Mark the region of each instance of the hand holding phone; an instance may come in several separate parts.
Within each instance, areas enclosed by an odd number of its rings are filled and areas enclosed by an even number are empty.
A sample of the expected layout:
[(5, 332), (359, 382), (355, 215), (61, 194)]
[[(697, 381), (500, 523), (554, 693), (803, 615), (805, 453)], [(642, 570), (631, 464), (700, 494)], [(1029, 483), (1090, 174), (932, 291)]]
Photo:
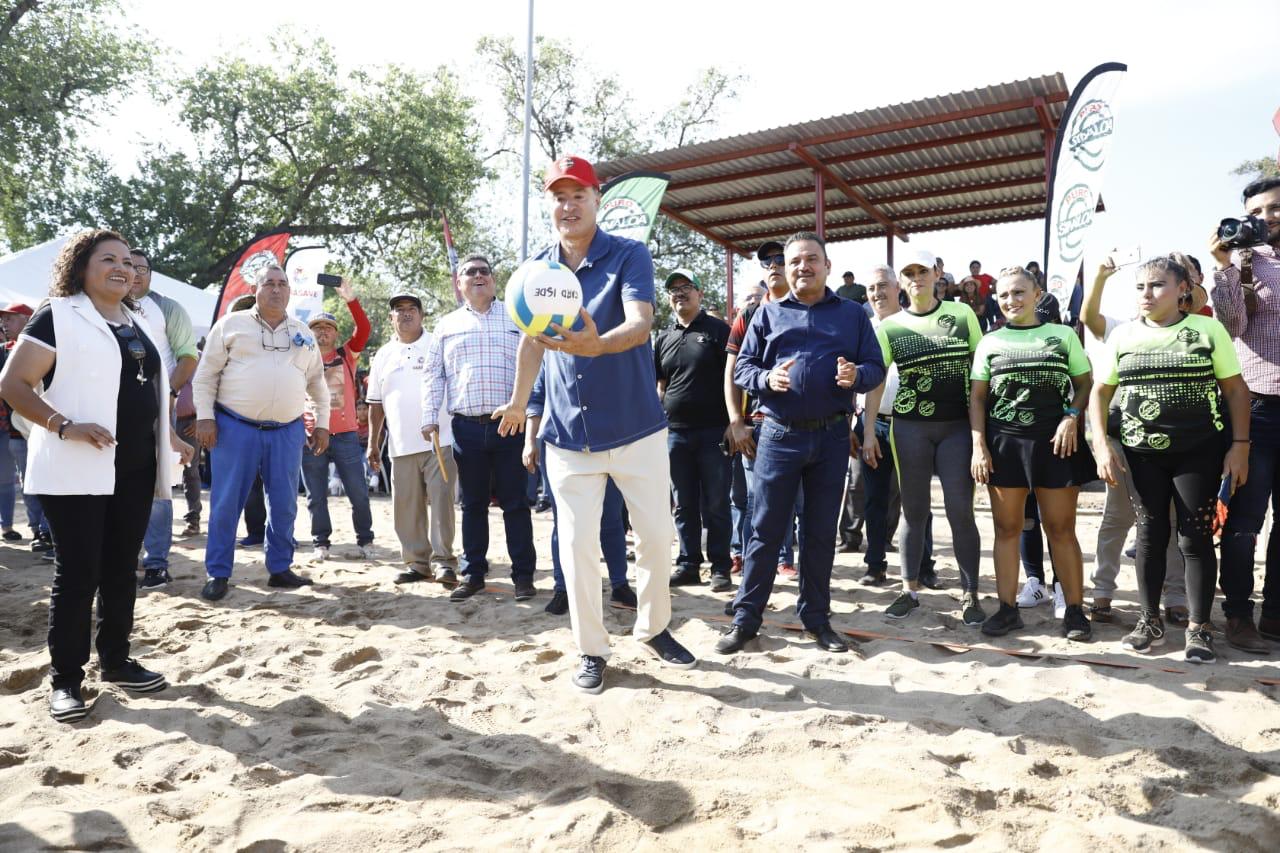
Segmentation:
[(323, 287), (338, 287), (342, 282), (342, 276), (325, 273), (318, 273), (316, 277), (317, 284)]

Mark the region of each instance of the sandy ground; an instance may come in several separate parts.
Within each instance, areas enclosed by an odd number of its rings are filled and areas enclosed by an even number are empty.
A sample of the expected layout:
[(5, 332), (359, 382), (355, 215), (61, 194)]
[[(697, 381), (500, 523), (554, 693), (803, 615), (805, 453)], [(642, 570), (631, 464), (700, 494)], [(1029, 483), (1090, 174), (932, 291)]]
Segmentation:
[[(1280, 845), (1280, 645), (1269, 658), (1251, 659), (1220, 644), (1220, 663), (1197, 668), (1183, 662), (1179, 636), (1154, 658), (1124, 653), (1118, 640), (1136, 617), (1132, 566), (1121, 575), (1120, 625), (1099, 625), (1092, 644), (1068, 645), (1046, 606), (1027, 614), (1028, 630), (984, 648), (980, 633), (960, 623), (946, 526), (937, 525), (941, 573), (953, 589), (924, 593), (925, 606), (901, 624), (881, 615), (895, 592), (860, 588), (861, 554), (837, 555), (833, 623), (861, 637), (853, 655), (825, 654), (781, 626), (794, 619), (794, 584), (779, 584), (773, 622), (745, 654), (714, 655), (724, 597), (702, 588), (674, 590), (673, 632), (703, 659), (691, 672), (663, 669), (627, 636), (633, 613), (606, 610), (616, 649), (602, 696), (579, 695), (567, 682), (576, 658), (566, 620), (542, 613), (551, 585), (548, 559), (541, 560), (538, 600), (516, 605), (499, 561), (488, 592), (458, 606), (439, 585), (393, 586), (396, 558), (387, 499), (374, 501), (379, 562), (351, 561), (350, 523), (337, 511), (334, 559), (308, 570), (318, 582), (313, 592), (271, 590), (257, 548), (240, 553), (231, 595), (216, 605), (198, 599), (204, 538), (175, 542), (172, 587), (139, 596), (134, 653), (170, 678), (170, 690), (140, 699), (96, 682), (96, 660), (86, 683), (92, 715), (71, 727), (47, 717), (46, 611), (51, 569), (22, 548), (0, 547), (0, 850), (113, 849), (246, 851), (572, 848), (657, 849), (833, 849), (1276, 850)], [(982, 510), (984, 605), (994, 607), (989, 518)], [(541, 556), (548, 554), (549, 514), (534, 521)], [(1097, 516), (1081, 520), (1083, 546), (1091, 552)], [(500, 521), (494, 510), (492, 555), (503, 555)], [(1099, 495), (1084, 495), (1082, 513), (1097, 507)]]

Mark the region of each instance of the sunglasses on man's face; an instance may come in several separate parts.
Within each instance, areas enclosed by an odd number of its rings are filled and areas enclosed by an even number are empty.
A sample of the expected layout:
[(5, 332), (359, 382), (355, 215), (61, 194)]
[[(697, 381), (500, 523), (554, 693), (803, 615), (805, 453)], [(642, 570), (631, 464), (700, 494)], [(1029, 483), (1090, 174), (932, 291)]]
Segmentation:
[(774, 255), (766, 256), (759, 259), (760, 264), (763, 268), (768, 269), (775, 265), (781, 266), (785, 266), (785, 255), (780, 253)]
[(469, 267), (462, 270), (462, 275), (466, 277), (487, 277), (491, 275), (491, 269), (488, 267)]

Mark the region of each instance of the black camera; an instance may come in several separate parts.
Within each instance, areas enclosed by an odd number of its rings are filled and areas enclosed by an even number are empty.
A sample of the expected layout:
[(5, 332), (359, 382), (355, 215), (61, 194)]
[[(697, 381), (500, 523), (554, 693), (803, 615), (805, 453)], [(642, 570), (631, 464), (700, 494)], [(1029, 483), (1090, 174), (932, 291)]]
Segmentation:
[(1261, 245), (1267, 242), (1268, 228), (1264, 220), (1255, 216), (1249, 215), (1242, 218), (1226, 218), (1221, 221), (1217, 231), (1218, 238), (1229, 248), (1243, 248)]

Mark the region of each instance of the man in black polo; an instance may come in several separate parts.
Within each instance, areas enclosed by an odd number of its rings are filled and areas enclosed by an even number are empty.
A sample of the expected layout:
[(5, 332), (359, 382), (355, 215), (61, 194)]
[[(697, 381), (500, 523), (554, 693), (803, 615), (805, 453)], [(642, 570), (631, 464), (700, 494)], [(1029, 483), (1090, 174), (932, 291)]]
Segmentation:
[(729, 325), (703, 311), (700, 280), (691, 270), (679, 269), (667, 276), (665, 287), (675, 318), (672, 326), (659, 334), (654, 348), (658, 388), (669, 423), (668, 444), (679, 551), (677, 566), (671, 577), (671, 585), (700, 585), (700, 569), (703, 558), (701, 543), (703, 523), (707, 531), (707, 555), (711, 563), (711, 587), (713, 591), (731, 590), (729, 483), (731, 463), (720, 445), (728, 422), (722, 392)]
[(843, 284), (836, 289), (836, 294), (843, 298), (865, 305), (868, 300), (866, 287), (860, 284), (855, 281), (855, 274), (851, 271), (845, 271), (842, 276), (843, 280)]

